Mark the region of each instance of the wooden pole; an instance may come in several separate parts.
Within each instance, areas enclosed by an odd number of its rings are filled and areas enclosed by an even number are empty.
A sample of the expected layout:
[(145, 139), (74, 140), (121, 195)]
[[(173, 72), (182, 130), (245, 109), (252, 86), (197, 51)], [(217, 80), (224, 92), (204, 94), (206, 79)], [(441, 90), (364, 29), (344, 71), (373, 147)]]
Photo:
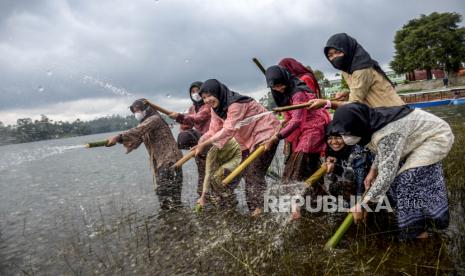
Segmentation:
[(252, 58), (253, 61), (262, 73), (265, 74), (266, 70), (265, 69), (258, 59), (254, 57), (255, 58)]
[(256, 159), (262, 155), (265, 151), (265, 145), (261, 145), (251, 154), (234, 170), (225, 178), (222, 182), (223, 185), (227, 185), (233, 181), (235, 177), (236, 177), (249, 165)]
[(103, 141), (90, 142), (86, 144), (85, 145), (86, 148), (90, 148), (106, 146), (108, 144), (108, 140), (101, 140)]
[(149, 106), (158, 111), (167, 115), (170, 115), (172, 112), (165, 109), (159, 106), (154, 104), (147, 100), (147, 102), (146, 102)]
[(196, 151), (192, 150), (189, 152), (176, 162), (172, 167), (176, 169), (178, 169), (182, 167), (182, 165), (195, 156), (195, 152)]
[(274, 113), (275, 112), (280, 112), (292, 110), (304, 108), (308, 107), (313, 103), (302, 103), (304, 104), (300, 104), (288, 106), (273, 108)]

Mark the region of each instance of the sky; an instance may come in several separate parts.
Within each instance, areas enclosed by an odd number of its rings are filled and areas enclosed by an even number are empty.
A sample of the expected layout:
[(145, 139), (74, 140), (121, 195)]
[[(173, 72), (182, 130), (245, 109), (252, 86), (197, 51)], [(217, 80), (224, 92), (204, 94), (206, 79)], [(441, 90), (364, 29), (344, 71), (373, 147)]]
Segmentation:
[(195, 81), (216, 78), (233, 90), (260, 99), (267, 91), (264, 77), (251, 60), (255, 56), (267, 67), (278, 63), (282, 58), (292, 57), (313, 68), (323, 71), (328, 79), (334, 79), (336, 73), (322, 53), (328, 38), (335, 33), (346, 32), (352, 36), (387, 70), (394, 53), (393, 39), (396, 32), (411, 19), (433, 12), (457, 12), (465, 16), (465, 4), (459, 0), (416, 0), (356, 0), (350, 1), (328, 0), (258, 0), (254, 1), (202, 0), (110, 0), (74, 0), (1, 0), (0, 5), (0, 121), (6, 124), (14, 124), (18, 118), (31, 117), (36, 120), (42, 113), (54, 120), (73, 121), (78, 118), (86, 120), (114, 114), (129, 115), (128, 106), (136, 99), (144, 97), (157, 104), (171, 110), (181, 112), (187, 109), (191, 103), (188, 93), (189, 85)]

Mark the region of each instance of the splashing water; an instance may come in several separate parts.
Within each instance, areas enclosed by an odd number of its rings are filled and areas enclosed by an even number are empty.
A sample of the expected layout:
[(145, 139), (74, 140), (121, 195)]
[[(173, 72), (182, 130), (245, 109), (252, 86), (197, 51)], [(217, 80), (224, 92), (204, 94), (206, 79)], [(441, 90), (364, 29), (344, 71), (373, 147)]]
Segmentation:
[(42, 86), (38, 86), (37, 91), (40, 93), (44, 92), (44, 88)]
[(185, 59), (184, 61), (185, 63), (189, 63), (191, 61), (189, 59)]
[(47, 70), (47, 76), (50, 77), (54, 74), (53, 73), (50, 69), (48, 72)]
[(91, 76), (87, 76), (87, 75), (83, 77), (84, 84), (85, 83), (90, 82), (102, 88), (106, 89), (110, 91), (114, 94), (116, 95), (125, 96), (130, 97), (128, 96), (133, 96), (133, 94), (129, 92), (125, 89), (116, 87), (110, 83), (100, 80)]
[(7, 154), (3, 154), (0, 158), (0, 171), (16, 166), (20, 165), (26, 162), (31, 162), (41, 160), (51, 156), (62, 154), (78, 149), (83, 149), (86, 147), (83, 145), (76, 145), (72, 146), (55, 146), (49, 147), (51, 146), (39, 148), (32, 150), (26, 150)]

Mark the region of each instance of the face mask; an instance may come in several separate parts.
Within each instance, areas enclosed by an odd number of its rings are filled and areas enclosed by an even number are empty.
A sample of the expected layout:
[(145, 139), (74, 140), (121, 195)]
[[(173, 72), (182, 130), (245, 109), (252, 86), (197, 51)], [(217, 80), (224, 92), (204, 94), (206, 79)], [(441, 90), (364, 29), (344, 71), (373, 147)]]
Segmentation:
[(350, 135), (341, 135), (344, 142), (346, 144), (351, 146), (357, 144), (359, 141), (360, 143), (361, 137)]
[(195, 93), (191, 95), (193, 100), (196, 102), (200, 102), (202, 99), (202, 97), (197, 93)]
[(134, 113), (135, 118), (139, 121), (141, 121), (145, 116), (145, 111), (141, 112), (138, 112)]
[(339, 56), (330, 61), (333, 66), (334, 67), (339, 70), (345, 70), (346, 65), (345, 64), (345, 56)]

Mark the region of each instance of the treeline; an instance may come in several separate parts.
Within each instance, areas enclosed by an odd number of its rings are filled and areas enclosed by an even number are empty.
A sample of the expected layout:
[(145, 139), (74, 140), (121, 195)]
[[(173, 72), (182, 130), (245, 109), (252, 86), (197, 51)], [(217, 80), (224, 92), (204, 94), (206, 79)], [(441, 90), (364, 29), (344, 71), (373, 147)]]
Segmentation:
[(137, 125), (137, 121), (134, 116), (129, 116), (123, 117), (118, 115), (114, 115), (109, 117), (104, 117), (89, 121), (82, 121), (78, 119), (73, 122), (54, 121), (50, 119), (42, 114), (40, 120), (33, 120), (30, 118), (24, 118), (18, 119), (16, 124), (6, 126), (0, 121), (0, 145), (38, 141), (42, 140), (53, 139), (77, 136), (101, 133), (126, 130)]

